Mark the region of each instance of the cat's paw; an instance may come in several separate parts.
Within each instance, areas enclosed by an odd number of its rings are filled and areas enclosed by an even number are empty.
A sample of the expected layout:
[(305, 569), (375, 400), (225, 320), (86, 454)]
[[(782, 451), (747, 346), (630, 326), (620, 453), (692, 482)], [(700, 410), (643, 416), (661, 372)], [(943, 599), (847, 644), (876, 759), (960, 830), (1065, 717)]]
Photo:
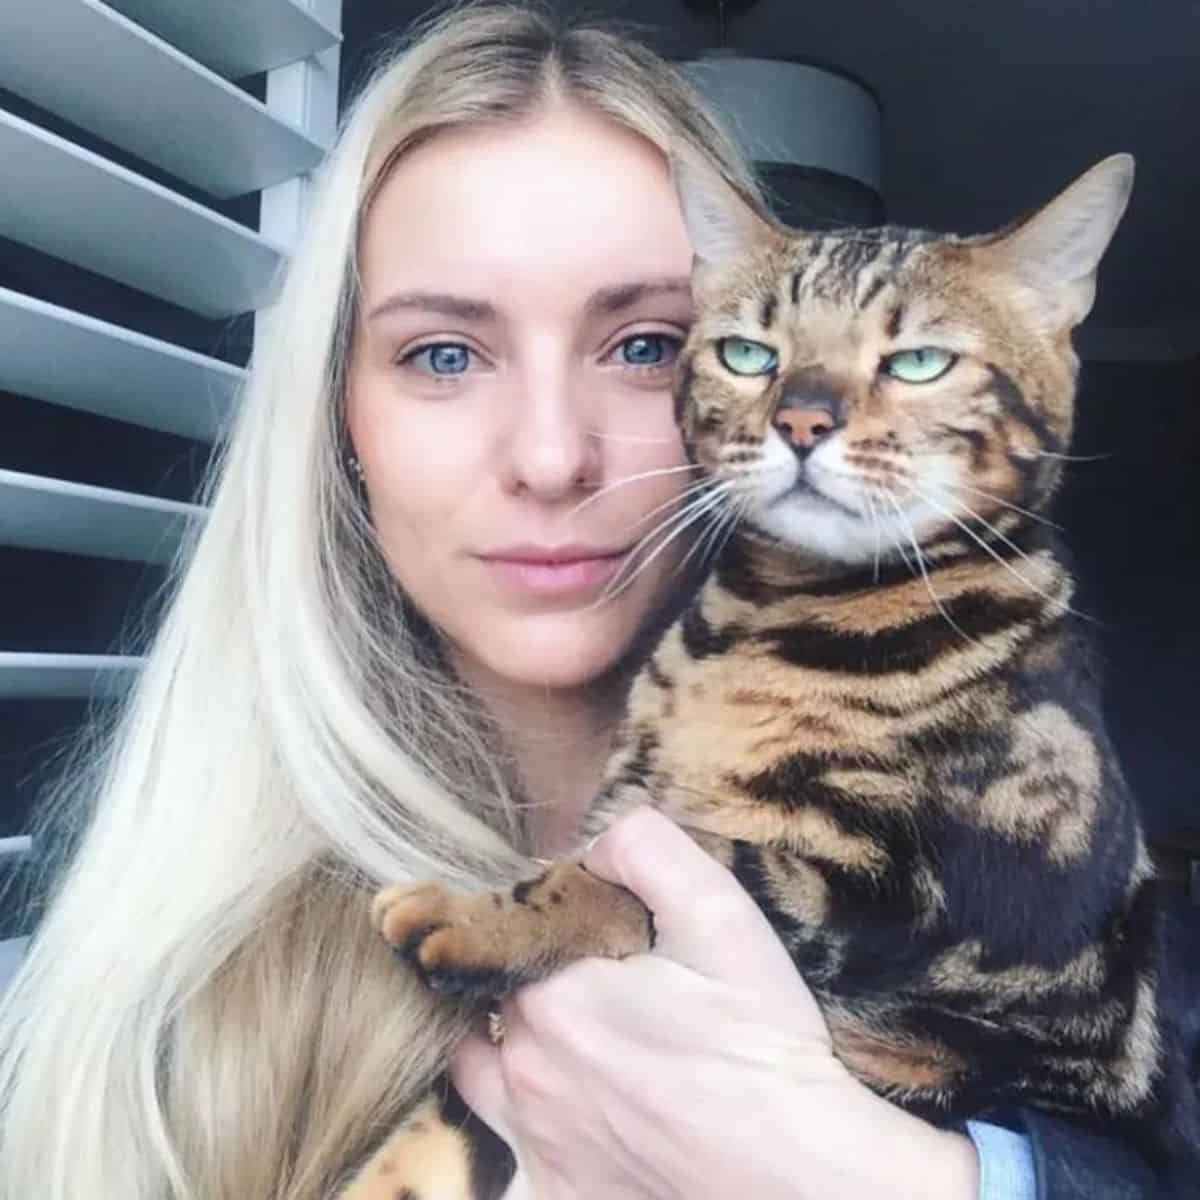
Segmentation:
[(429, 987), (440, 993), (479, 997), (502, 997), (526, 980), (506, 956), (500, 897), (456, 895), (439, 884), (393, 887), (378, 894), (372, 908), (373, 922), (386, 941), (417, 970)]
[(520, 986), (543, 979), (560, 968), (585, 956), (618, 958), (651, 949), (654, 939), (653, 919), (646, 906), (629, 891), (593, 875), (576, 862), (551, 863), (541, 875), (504, 891), (469, 895), (456, 894), (437, 884), (397, 887), (381, 892), (374, 902), (374, 921), (383, 936), (423, 977), (431, 990), (480, 998), (502, 998)]
[(443, 923), (451, 910), (453, 898), (450, 892), (440, 884), (405, 885), (390, 887), (378, 893), (372, 903), (371, 916), (373, 926), (393, 948), (406, 957), (412, 953), (422, 937)]

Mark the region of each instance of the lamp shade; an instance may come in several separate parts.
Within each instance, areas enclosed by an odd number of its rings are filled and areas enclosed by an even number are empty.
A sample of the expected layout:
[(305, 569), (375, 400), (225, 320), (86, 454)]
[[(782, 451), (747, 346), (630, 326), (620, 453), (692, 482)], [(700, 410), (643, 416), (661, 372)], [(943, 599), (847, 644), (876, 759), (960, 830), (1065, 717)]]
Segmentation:
[(786, 60), (748, 57), (724, 51), (715, 51), (680, 65), (687, 76), (719, 113), (764, 178), (779, 217), (792, 224), (811, 227), (880, 224), (885, 216), (881, 190), (881, 113), (875, 97), (857, 82), (826, 69)]

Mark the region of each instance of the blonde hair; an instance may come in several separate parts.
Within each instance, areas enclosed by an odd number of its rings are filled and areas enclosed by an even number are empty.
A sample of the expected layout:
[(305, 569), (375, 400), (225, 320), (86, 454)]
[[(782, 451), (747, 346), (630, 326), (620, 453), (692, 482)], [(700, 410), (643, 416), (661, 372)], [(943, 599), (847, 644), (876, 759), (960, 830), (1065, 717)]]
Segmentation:
[(606, 115), (663, 149), (682, 141), (749, 193), (756, 186), (738, 151), (687, 84), (655, 54), (627, 38), (590, 28), (565, 28), (535, 4), (484, 4), (459, 7), (431, 23), (379, 67), (356, 101), (316, 182), (306, 229), (259, 336), (239, 415), (210, 488), (210, 515), (181, 563), (178, 585), (116, 730), (63, 793), (76, 844), (25, 962), (0, 1007), (0, 1196), (5, 1200), (320, 1200), (429, 1084), (459, 1031), (459, 1020), (412, 983), (368, 927), (368, 892), (382, 882), (436, 877), (463, 887), (500, 884), (525, 870), (519, 817), (485, 727), (451, 680), (387, 572), (344, 460), (343, 371), (354, 323), (358, 227), (374, 191), (398, 156), (443, 129), (523, 120), (554, 96)]

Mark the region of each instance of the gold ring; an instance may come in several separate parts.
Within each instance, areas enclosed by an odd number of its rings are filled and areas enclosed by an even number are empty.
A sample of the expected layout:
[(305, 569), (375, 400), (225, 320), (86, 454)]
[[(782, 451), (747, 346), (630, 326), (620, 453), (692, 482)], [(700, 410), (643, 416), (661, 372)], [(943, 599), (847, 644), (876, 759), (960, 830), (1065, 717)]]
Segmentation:
[(489, 1040), (495, 1045), (499, 1045), (503, 1042), (506, 1031), (502, 1013), (495, 1008), (487, 1011), (487, 1029)]

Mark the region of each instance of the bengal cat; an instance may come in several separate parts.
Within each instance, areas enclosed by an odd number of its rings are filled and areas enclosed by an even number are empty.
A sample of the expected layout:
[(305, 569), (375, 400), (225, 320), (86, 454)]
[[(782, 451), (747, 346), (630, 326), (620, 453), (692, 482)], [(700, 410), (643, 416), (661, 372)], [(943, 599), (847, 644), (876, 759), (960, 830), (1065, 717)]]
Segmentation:
[[(912, 1111), (945, 1124), (1013, 1105), (1041, 1106), (1121, 1129), (1157, 1156), (1188, 1140), (1187, 1085), (1156, 1002), (1159, 911), (1139, 820), (1103, 725), (1096, 677), (1073, 601), (1073, 575), (1046, 515), (1072, 434), (1077, 363), (1070, 334), (1092, 305), (1097, 265), (1123, 213), (1132, 183), (1132, 159), (1118, 155), (1100, 163), (1034, 215), (993, 235), (957, 238), (895, 227), (815, 233), (784, 229), (699, 166), (676, 163), (676, 179), (695, 252), (696, 319), (680, 356), (676, 414), (722, 542), (706, 582), (639, 671), (588, 833), (638, 805), (655, 805), (698, 837), (760, 904), (822, 1006), (840, 1060), (871, 1087)], [(502, 995), (583, 955), (627, 956), (653, 945), (653, 919), (631, 894), (564, 860), (505, 895), (455, 896), (438, 885), (387, 890), (375, 902), (378, 929), (433, 989), (479, 1000)], [(416, 1129), (402, 1128), (360, 1175), (353, 1198), (494, 1195), (504, 1183), (430, 1102)]]

